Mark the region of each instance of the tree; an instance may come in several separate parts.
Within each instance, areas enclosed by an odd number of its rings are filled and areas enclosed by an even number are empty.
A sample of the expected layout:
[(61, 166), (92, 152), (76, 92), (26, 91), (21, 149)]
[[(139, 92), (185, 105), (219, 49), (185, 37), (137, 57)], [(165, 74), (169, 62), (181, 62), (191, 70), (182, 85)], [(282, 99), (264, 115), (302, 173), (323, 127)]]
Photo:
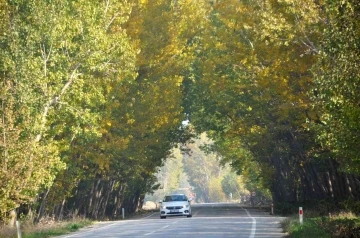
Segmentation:
[(238, 175), (232, 171), (230, 172), (228, 172), (223, 178), (221, 182), (222, 189), (224, 193), (228, 196), (230, 195), (228, 194), (232, 194), (232, 199), (240, 200), (242, 196), (248, 195), (249, 192), (245, 189), (245, 185), (246, 186), (243, 180), (243, 177)]
[[(194, 139), (192, 144), (191, 142), (185, 145), (183, 149), (186, 149), (187, 153), (184, 154), (183, 160), (184, 168), (184, 172), (188, 175), (189, 183), (193, 186), (197, 201), (208, 202), (215, 196), (216, 192), (220, 189), (218, 181), (213, 180), (213, 178), (218, 178), (222, 176), (222, 171), (217, 155), (213, 153), (207, 153), (203, 150), (205, 146), (211, 142), (207, 137), (204, 132), (198, 139)], [(213, 193), (210, 189), (214, 189)], [(212, 198), (210, 195), (211, 192)]]
[[(2, 212), (17, 207), (22, 203), (31, 203), (34, 199), (40, 188), (49, 188), (58, 172), (64, 169), (64, 163), (67, 159), (60, 160), (60, 153), (65, 153), (71, 143), (77, 136), (86, 134), (91, 136), (97, 133), (98, 112), (95, 110), (104, 99), (101, 91), (105, 83), (114, 80), (121, 80), (132, 77), (134, 66), (134, 53), (128, 43), (128, 39), (124, 32), (114, 31), (113, 26), (117, 23), (125, 20), (130, 9), (128, 5), (119, 3), (109, 10), (106, 4), (88, 4), (82, 1), (74, 1), (70, 2), (56, 1), (51, 3), (39, 1), (16, 1), (6, 2), (2, 1), (2, 13), (4, 17), (1, 26), (5, 34), (1, 35), (2, 50), (0, 59), (1, 67), (3, 118), (3, 134), (13, 127), (16, 137), (11, 141), (14, 145), (7, 143), (3, 150), (3, 157), (12, 158), (11, 166), (5, 165), (8, 169), (19, 169), (18, 179), (27, 187), (11, 187), (15, 178), (5, 174), (6, 180), (9, 187), (1, 189), (13, 197), (5, 196), (5, 204), (12, 204)], [(16, 144), (19, 151), (12, 150)], [(5, 158), (6, 163), (11, 162)], [(16, 115), (16, 119), (10, 115)], [(42, 201), (46, 201), (45, 195)]]
[(359, 167), (360, 159), (358, 151), (360, 142), (358, 134), (360, 129), (358, 121), (360, 116), (359, 104), (360, 100), (358, 92), (360, 75), (359, 66), (359, 59), (360, 53), (358, 40), (360, 36), (358, 17), (360, 13), (360, 4), (356, 1), (346, 1), (338, 2), (326, 1), (325, 15), (327, 22), (323, 31), (324, 32), (320, 47), (320, 55), (319, 60), (313, 69), (315, 76), (315, 85), (313, 89), (313, 96), (316, 108), (322, 113), (318, 115), (321, 123), (312, 122), (317, 131), (318, 140), (326, 150), (331, 151), (344, 172), (360, 175)]
[[(189, 113), (190, 121), (199, 133), (206, 131), (215, 142), (214, 149), (222, 155), (222, 159), (233, 164), (234, 168), (241, 173), (249, 173), (248, 178), (252, 180), (256, 179), (258, 186), (271, 190), (275, 202), (293, 202), (304, 200), (324, 199), (330, 197), (341, 199), (349, 195), (358, 196), (349, 190), (344, 191), (338, 181), (345, 181), (349, 175), (339, 173), (335, 159), (325, 151), (323, 146), (316, 142), (317, 132), (311, 129), (307, 121), (319, 121), (318, 113), (311, 100), (309, 93), (313, 88), (313, 76), (311, 70), (319, 56), (319, 44), (324, 26), (324, 1), (297, 1), (215, 1), (209, 18), (212, 27), (207, 28), (198, 47), (199, 51), (192, 65), (192, 69), (184, 83), (185, 110)], [(248, 164), (252, 170), (244, 170)], [(352, 188), (360, 185), (351, 183)]]
[(221, 185), (221, 177), (213, 177), (210, 179), (209, 186), (209, 201), (212, 202), (224, 202), (228, 200), (229, 199), (228, 197), (229, 195), (224, 193), (224, 192)]
[[(132, 49), (137, 52), (135, 64), (136, 70), (136, 77), (132, 80), (132, 73), (128, 76), (130, 80), (121, 80), (123, 75), (119, 75), (112, 80), (100, 85), (100, 101), (95, 101), (91, 108), (98, 108), (96, 116), (98, 124), (96, 133), (88, 134), (80, 134), (73, 139), (69, 151), (64, 152), (72, 169), (67, 170), (60, 179), (65, 177), (75, 179), (66, 184), (75, 185), (69, 195), (73, 197), (64, 200), (58, 207), (70, 207), (73, 214), (81, 213), (93, 218), (117, 216), (121, 207), (125, 207), (127, 212), (133, 212), (140, 207), (145, 194), (154, 190), (155, 178), (154, 174), (168, 156), (171, 148), (180, 141), (184, 141), (184, 131), (180, 126), (184, 116), (181, 105), (181, 94), (180, 87), (182, 80), (182, 72), (188, 65), (186, 59), (192, 55), (185, 54), (192, 49), (187, 44), (187, 38), (182, 34), (191, 34), (191, 22), (186, 21), (195, 17), (198, 13), (193, 2), (181, 1), (174, 3), (166, 1), (158, 1), (151, 4), (144, 1), (130, 1), (131, 13), (126, 22), (113, 23), (113, 33), (123, 34), (125, 29), (127, 34), (131, 39)], [(192, 9), (192, 15), (181, 14), (188, 8)], [(107, 4), (106, 9), (112, 13), (111, 9), (112, 4)], [(116, 10), (112, 16), (117, 16)], [(179, 26), (176, 30), (173, 25)], [(51, 205), (48, 210), (53, 210)]]
[(187, 181), (186, 176), (183, 170), (183, 156), (181, 151), (179, 147), (172, 148), (172, 152), (164, 162), (164, 165), (161, 167), (156, 175), (159, 184), (159, 188), (152, 193), (146, 195), (146, 199), (153, 201), (160, 201), (166, 195), (173, 193), (187, 193), (189, 190), (178, 190), (182, 189), (190, 187)]

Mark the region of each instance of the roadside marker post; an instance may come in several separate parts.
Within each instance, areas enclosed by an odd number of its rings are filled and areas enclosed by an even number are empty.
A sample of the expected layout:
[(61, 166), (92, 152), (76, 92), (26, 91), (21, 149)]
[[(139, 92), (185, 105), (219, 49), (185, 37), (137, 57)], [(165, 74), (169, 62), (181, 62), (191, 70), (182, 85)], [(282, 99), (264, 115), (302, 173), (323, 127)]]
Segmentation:
[(303, 208), (301, 207), (299, 207), (299, 221), (302, 226), (303, 224)]
[(274, 205), (275, 204), (271, 203), (271, 215), (274, 215)]
[(125, 211), (123, 207), (122, 210), (122, 219), (125, 219)]
[(22, 238), (20, 226), (20, 221), (16, 221), (17, 235), (18, 238)]

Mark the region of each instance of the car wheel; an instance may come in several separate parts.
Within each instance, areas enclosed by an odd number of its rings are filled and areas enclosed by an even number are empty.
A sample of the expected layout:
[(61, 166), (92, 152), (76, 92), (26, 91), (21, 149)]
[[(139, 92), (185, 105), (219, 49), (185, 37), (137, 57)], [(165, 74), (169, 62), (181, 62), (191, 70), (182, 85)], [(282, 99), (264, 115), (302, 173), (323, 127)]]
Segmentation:
[(161, 219), (166, 219), (166, 216), (160, 216)]
[(192, 214), (186, 216), (190, 218), (191, 216), (192, 218)]

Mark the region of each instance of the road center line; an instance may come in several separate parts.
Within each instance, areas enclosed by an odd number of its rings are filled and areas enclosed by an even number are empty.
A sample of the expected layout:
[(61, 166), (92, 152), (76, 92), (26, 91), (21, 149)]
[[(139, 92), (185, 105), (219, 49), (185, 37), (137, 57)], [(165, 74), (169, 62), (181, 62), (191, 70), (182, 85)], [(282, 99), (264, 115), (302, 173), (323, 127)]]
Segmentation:
[(159, 214), (157, 213), (153, 213), (145, 217), (141, 218), (141, 220), (144, 219), (148, 218), (156, 214)]
[(199, 212), (201, 210), (199, 210), (192, 216), (196, 216)]
[(174, 224), (180, 221), (175, 221), (170, 224), (162, 227), (158, 229), (148, 233), (144, 234), (144, 236), (146, 236), (150, 235), (154, 233), (162, 230), (169, 227), (169, 226)]

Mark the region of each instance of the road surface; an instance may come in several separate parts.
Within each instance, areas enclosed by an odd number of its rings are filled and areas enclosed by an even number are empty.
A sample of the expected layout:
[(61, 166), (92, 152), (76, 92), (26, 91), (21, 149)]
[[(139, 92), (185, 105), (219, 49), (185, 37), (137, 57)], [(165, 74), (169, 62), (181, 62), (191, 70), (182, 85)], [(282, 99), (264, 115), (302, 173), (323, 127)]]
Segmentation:
[(169, 217), (165, 219), (160, 219), (159, 213), (152, 213), (139, 219), (106, 222), (96, 223), (95, 225), (67, 235), (61, 236), (58, 238), (93, 238), (97, 237), (112, 238), (129, 237), (158, 238), (171, 238), (175, 237), (184, 238), (194, 237), (207, 238), (275, 238), (286, 237), (280, 226), (280, 222), (285, 218), (282, 217), (272, 216), (262, 211), (255, 209), (242, 208), (240, 204), (222, 203), (214, 204), (200, 204), (192, 205), (193, 218), (181, 217)]

